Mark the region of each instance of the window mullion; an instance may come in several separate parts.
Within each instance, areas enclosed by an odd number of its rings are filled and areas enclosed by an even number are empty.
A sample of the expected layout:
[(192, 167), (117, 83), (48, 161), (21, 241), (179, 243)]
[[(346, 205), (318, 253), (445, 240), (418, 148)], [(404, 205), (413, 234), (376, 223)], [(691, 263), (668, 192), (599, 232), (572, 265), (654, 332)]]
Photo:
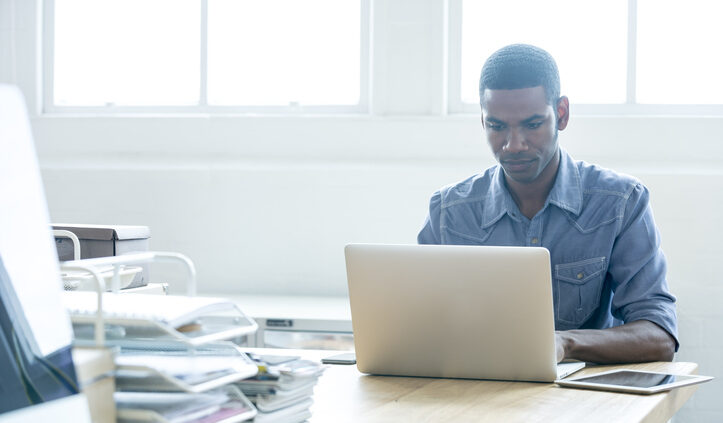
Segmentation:
[(54, 39), (55, 5), (53, 0), (45, 0), (43, 4), (43, 15), (42, 48), (42, 60), (40, 70), (42, 77), (42, 86), (41, 90), (42, 96), (42, 102), (39, 106), (40, 111), (44, 113), (55, 108), (54, 91), (54, 79), (55, 67), (54, 60), (55, 50)]
[(372, 68), (371, 46), (372, 42), (371, 38), (372, 32), (371, 21), (372, 23), (372, 0), (362, 0), (360, 3), (361, 10), (360, 39), (360, 81), (359, 90), (360, 94), (359, 103), (360, 110), (364, 110), (367, 113), (372, 114), (372, 85), (371, 76), (373, 71)]
[(447, 112), (461, 112), (465, 106), (462, 100), (461, 90), (462, 42), (462, 0), (448, 0), (446, 5), (447, 7), (447, 58), (448, 62), (447, 73)]
[(626, 104), (636, 104), (636, 85), (637, 71), (636, 67), (637, 63), (637, 0), (628, 0), (628, 27), (627, 50), (627, 77), (626, 100)]
[(208, 38), (208, 0), (201, 0), (200, 44), (200, 93), (199, 104), (202, 108), (208, 106), (207, 91), (207, 78)]

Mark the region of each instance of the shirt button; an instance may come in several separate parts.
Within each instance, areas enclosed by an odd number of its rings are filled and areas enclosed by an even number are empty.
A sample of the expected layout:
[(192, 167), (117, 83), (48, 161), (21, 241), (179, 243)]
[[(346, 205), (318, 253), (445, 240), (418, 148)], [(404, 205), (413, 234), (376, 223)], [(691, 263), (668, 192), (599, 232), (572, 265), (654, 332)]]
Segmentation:
[(537, 244), (539, 241), (537, 237), (533, 238), (531, 240), (532, 245), (533, 244)]
[(576, 275), (577, 279), (581, 279), (585, 276), (584, 275), (581, 271), (581, 273), (579, 273)]

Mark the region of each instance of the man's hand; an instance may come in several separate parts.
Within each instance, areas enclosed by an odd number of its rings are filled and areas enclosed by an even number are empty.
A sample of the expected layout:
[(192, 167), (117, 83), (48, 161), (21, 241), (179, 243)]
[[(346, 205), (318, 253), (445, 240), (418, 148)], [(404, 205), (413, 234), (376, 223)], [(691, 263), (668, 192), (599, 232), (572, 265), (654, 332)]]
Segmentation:
[(556, 331), (556, 349), (558, 363), (564, 359), (574, 359), (582, 361), (600, 363), (623, 363), (661, 361), (672, 361), (675, 351), (675, 341), (671, 335), (656, 324), (646, 320), (639, 320), (615, 327), (606, 329), (584, 329), (564, 331)]
[(564, 340), (562, 336), (560, 331), (556, 331), (555, 335), (556, 351), (557, 363), (561, 362), (565, 357), (565, 353)]

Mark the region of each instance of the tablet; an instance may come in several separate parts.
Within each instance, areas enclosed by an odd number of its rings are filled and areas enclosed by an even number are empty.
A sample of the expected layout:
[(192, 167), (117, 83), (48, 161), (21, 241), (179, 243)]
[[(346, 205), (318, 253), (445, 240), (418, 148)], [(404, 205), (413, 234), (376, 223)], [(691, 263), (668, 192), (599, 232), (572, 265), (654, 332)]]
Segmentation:
[(641, 394), (652, 394), (669, 390), (679, 387), (710, 381), (713, 377), (694, 375), (681, 375), (625, 369), (618, 369), (591, 375), (556, 381), (558, 385), (565, 387), (601, 390)]

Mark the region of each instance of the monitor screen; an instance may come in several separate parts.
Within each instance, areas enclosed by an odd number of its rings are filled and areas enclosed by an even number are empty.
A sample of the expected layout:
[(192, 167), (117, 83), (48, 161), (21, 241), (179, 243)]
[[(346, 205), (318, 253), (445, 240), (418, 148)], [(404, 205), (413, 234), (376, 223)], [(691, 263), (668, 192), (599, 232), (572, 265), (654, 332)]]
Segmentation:
[(71, 355), (72, 329), (69, 317), (61, 302), (62, 285), (56, 251), (53, 242), (45, 196), (25, 105), (19, 90), (13, 86), (0, 84), (0, 192), (0, 382), (0, 413), (78, 393), (77, 380)]

